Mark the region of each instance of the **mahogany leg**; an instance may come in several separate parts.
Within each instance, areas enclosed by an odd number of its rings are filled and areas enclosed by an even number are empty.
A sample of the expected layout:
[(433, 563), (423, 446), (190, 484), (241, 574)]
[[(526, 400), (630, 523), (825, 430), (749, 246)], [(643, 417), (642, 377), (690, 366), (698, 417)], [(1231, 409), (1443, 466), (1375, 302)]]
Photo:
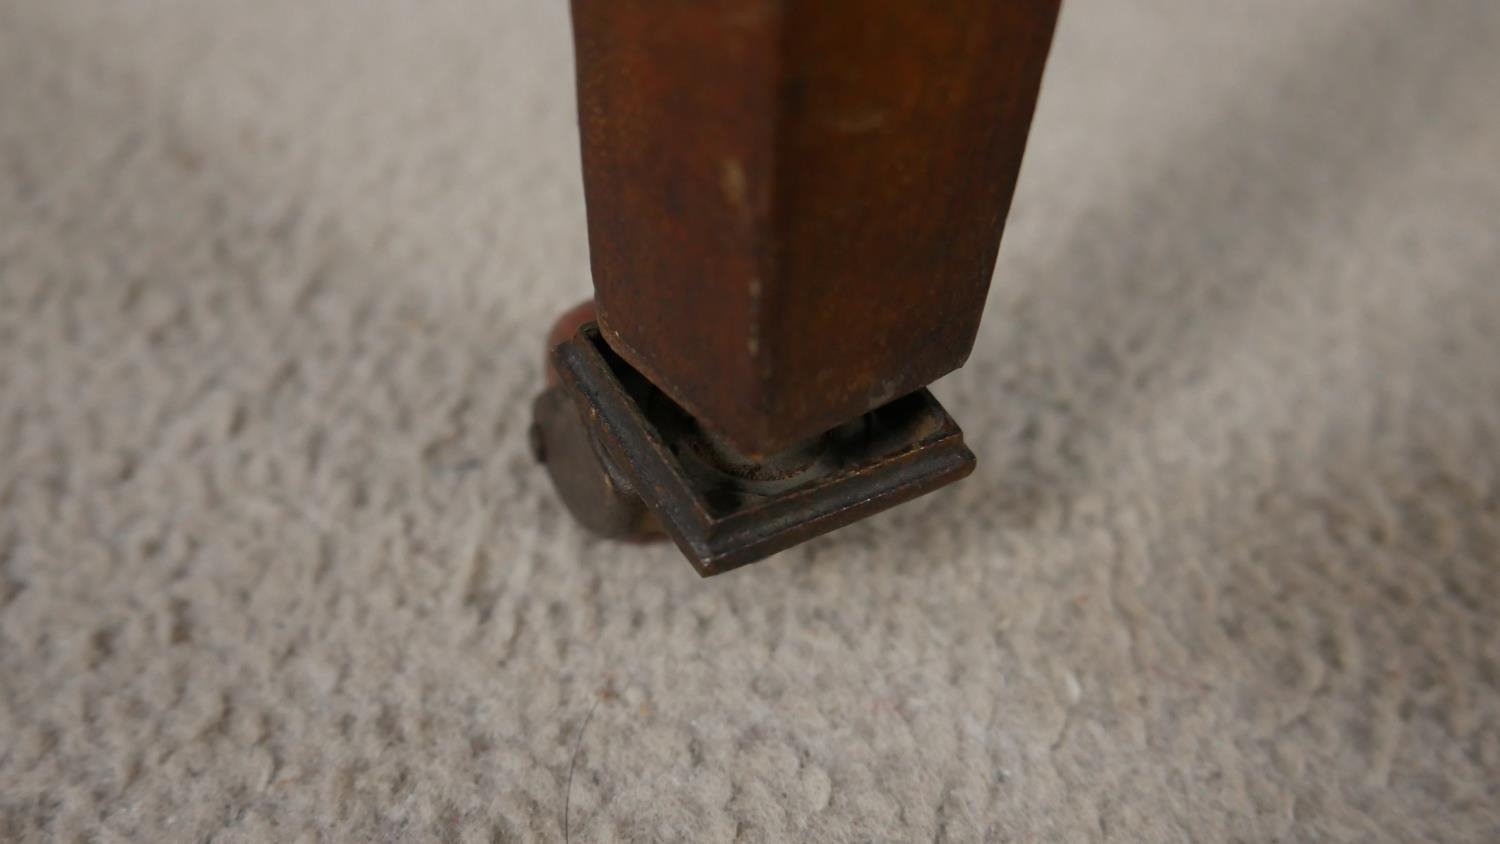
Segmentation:
[(556, 349), (559, 375), (592, 435), (592, 442), (704, 574), (717, 573), (966, 475), (974, 463), (956, 426), (922, 388), (963, 363), (972, 348), (1021, 161), (1058, 9), (1058, 0), (831, 0), (809, 4), (772, 0), (573, 0), (581, 139), (597, 319)]

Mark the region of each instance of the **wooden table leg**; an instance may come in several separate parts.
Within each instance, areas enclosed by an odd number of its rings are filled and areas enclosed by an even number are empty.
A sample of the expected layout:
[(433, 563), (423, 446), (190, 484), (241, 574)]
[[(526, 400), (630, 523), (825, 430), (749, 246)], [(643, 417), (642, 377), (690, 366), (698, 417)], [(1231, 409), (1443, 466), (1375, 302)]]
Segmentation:
[(972, 348), (1022, 157), (1058, 10), (1058, 0), (825, 0), (811, 4), (772, 0), (572, 0), (584, 178), (600, 337), (611, 355), (687, 414), (730, 463), (755, 463), (800, 448), (960, 367)]

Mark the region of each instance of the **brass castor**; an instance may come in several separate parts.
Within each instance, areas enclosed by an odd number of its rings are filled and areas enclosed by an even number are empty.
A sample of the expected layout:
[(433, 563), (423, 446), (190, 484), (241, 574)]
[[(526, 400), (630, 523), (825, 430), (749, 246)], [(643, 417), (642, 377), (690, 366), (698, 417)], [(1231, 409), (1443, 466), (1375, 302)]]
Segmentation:
[(638, 541), (669, 535), (702, 576), (718, 574), (757, 560), (935, 489), (970, 474), (976, 463), (958, 427), (927, 389), (920, 389), (775, 455), (744, 456), (707, 429), (617, 355), (602, 338), (590, 302), (565, 314), (554, 329), (548, 388), (535, 401), (531, 441), (538, 460), (545, 465), (563, 502), (581, 523), (603, 536)]

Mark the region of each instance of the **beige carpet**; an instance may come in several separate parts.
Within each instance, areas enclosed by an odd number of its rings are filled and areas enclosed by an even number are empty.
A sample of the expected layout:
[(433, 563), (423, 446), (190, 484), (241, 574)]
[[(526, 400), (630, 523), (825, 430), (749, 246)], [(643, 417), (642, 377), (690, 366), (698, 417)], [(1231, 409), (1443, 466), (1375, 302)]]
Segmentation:
[(1342, 0), (1210, 3), (1077, 0), (1066, 7), (982, 335), (969, 367), (937, 385), (982, 459), (977, 475), (956, 487), (729, 576), (701, 582), (670, 547), (623, 547), (592, 541), (567, 520), (523, 443), (546, 323), (589, 290), (565, 5), (558, 0), (3, 0), (0, 25), (0, 841), (556, 841), (642, 841), (1500, 841), (1500, 3)]

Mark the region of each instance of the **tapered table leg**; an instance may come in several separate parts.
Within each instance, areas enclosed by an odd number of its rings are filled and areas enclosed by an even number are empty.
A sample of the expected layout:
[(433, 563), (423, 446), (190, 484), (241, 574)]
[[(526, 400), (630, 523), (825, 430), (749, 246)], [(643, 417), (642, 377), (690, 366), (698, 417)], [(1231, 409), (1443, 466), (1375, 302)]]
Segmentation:
[[(959, 476), (956, 426), (938, 441), (926, 436), (953, 423), (940, 408), (907, 399), (963, 363), (973, 344), (1022, 157), (1058, 9), (1058, 0), (823, 0), (573, 0), (581, 139), (597, 319), (559, 347), (558, 373), (606, 458), (695, 562), (748, 558), (807, 532), (785, 528), (800, 521), (821, 531), (842, 522), (819, 508), (866, 512)], [(642, 484), (644, 455), (627, 446), (637, 423), (646, 443), (660, 442), (681, 476)], [(741, 506), (747, 501), (794, 504), (776, 514), (775, 543), (744, 539), (771, 510)], [(903, 474), (869, 470), (898, 451), (938, 460)], [(901, 491), (829, 482), (853, 465)], [(779, 468), (800, 461), (823, 468), (817, 478)], [(743, 543), (722, 541), (730, 515)], [(712, 469), (699, 471), (687, 455), (703, 452)], [(895, 404), (925, 421), (908, 418), (888, 411)]]

